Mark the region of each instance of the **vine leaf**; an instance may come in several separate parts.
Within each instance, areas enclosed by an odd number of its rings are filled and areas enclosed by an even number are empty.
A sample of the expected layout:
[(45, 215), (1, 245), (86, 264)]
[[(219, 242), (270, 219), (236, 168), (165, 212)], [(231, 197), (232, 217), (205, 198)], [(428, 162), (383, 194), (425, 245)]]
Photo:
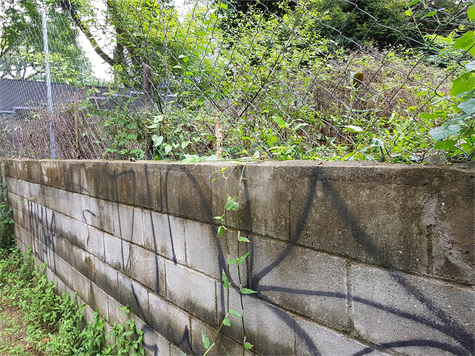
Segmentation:
[(248, 342), (245, 342), (244, 347), (246, 349), (252, 349), (253, 345)]
[(224, 232), (225, 228), (224, 226), (219, 226), (218, 230), (217, 235), (218, 238), (222, 236)]
[(243, 242), (250, 242), (248, 238), (244, 236), (240, 236), (238, 239), (238, 241)]
[(230, 309), (229, 311), (229, 315), (230, 314), (236, 317), (242, 317), (242, 313), (236, 310), (234, 310)]
[(209, 339), (203, 331), (201, 331), (202, 335), (202, 339), (204, 347), (207, 349), (210, 347), (210, 341)]
[(237, 258), (236, 265), (239, 265), (243, 263), (249, 254), (249, 252), (248, 252), (242, 256), (238, 259)]
[(254, 294), (259, 292), (257, 291), (255, 291), (251, 289), (245, 288), (241, 288), (241, 294)]
[(238, 206), (237, 202), (230, 196), (228, 196), (227, 201), (225, 205), (225, 210), (232, 210), (236, 211)]
[(226, 316), (223, 320), (223, 324), (226, 326), (231, 326), (230, 321)]
[(222, 273), (222, 281), (225, 289), (229, 289), (229, 281), (223, 268)]

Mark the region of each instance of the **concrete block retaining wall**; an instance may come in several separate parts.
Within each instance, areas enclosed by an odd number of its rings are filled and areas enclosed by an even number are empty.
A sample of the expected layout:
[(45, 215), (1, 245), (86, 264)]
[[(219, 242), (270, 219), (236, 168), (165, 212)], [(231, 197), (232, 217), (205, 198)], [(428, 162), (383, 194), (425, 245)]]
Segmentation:
[[(95, 308), (110, 324), (123, 320), (118, 308), (128, 304), (145, 336), (147, 352), (152, 355), (203, 354), (201, 331), (213, 338), (225, 312), (226, 300), (220, 274), (228, 259), (223, 238), (216, 239), (218, 221), (212, 218), (223, 213), (227, 196), (241, 193), (240, 232), (251, 241), (240, 245), (251, 254), (242, 266), (243, 285), (260, 293), (243, 296), (247, 338), (255, 347), (246, 354), (288, 355), (475, 355), (475, 252), (474, 167), (436, 167), (317, 162), (280, 162), (250, 163), (245, 168), (228, 163), (182, 165), (175, 163), (147, 162), (3, 160), (3, 175), (8, 185), (8, 199), (14, 211), (16, 237), (22, 250), (32, 247), (37, 260), (47, 264), (48, 277), (57, 283), (58, 291), (77, 292), (80, 303), (86, 303), (88, 315)], [(240, 320), (231, 317), (232, 327), (225, 327), (213, 355), (241, 355), (243, 337)], [(235, 257), (238, 219), (230, 215), (228, 222), (231, 254)], [(231, 309), (240, 309), (238, 292), (233, 288), (230, 297)], [(217, 179), (223, 166), (228, 179)], [(238, 185), (242, 169), (245, 179)], [(232, 272), (232, 281), (237, 282), (237, 274)]]

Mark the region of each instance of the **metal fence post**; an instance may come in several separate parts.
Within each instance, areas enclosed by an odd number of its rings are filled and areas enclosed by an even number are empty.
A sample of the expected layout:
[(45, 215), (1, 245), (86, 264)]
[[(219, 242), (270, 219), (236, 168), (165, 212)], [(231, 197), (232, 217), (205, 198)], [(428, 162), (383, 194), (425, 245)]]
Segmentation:
[(47, 21), (46, 6), (42, 12), (42, 25), (43, 31), (44, 53), (45, 58), (46, 82), (47, 94), (48, 106), (48, 110), (50, 114), (50, 123), (49, 127), (50, 135), (51, 152), (50, 154), (52, 159), (56, 159), (56, 146), (54, 130), (53, 125), (53, 104), (52, 100), (51, 79), (49, 61), (48, 37), (47, 30)]

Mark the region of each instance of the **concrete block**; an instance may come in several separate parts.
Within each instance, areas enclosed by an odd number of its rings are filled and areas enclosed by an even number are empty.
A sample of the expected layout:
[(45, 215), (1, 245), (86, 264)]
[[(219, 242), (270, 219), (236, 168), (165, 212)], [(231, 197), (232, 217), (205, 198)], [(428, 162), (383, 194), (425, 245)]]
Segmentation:
[(118, 276), (118, 271), (106, 263), (94, 257), (94, 265), (96, 269), (96, 278), (95, 283), (109, 295), (113, 298), (117, 300), (119, 295)]
[[(230, 293), (230, 309), (236, 310), (242, 312), (244, 316), (247, 339), (254, 346), (252, 350), (258, 354), (273, 355), (296, 355), (295, 350), (295, 328), (294, 314), (287, 312), (276, 306), (270, 304), (254, 296), (243, 295), (243, 300), (244, 310), (241, 309), (241, 303), (238, 292), (231, 288)], [(230, 316), (231, 327), (223, 327), (222, 332), (228, 337), (238, 341), (243, 339), (243, 334), (241, 318)], [(220, 320), (225, 314), (221, 313)]]
[(47, 255), (47, 251), (45, 247), (41, 242), (36, 239), (33, 239), (32, 244), (32, 252), (33, 254), (35, 259), (37, 259), (36, 264), (40, 264), (44, 262), (46, 262)]
[(125, 313), (125, 311), (120, 309), (124, 307), (123, 306), (113, 298), (112, 299), (109, 295), (108, 298), (108, 313), (109, 317), (108, 322), (113, 325), (116, 324), (120, 324), (125, 325), (127, 321), (128, 317)]
[(148, 322), (150, 318), (149, 314), (148, 305), (148, 299), (149, 295), (147, 290), (144, 286), (137, 282), (131, 279), (122, 273), (120, 271), (118, 274), (119, 296), (117, 300), (120, 303), (125, 306), (128, 306), (130, 311), (145, 321)]
[(85, 305), (84, 309), (83, 310), (83, 319), (81, 323), (81, 327), (85, 327), (90, 323), (94, 322), (95, 314), (94, 316), (94, 311), (92, 308), (79, 298), (77, 298), (78, 305), (80, 306)]
[[(73, 205), (76, 205), (76, 202), (74, 200), (75, 197), (73, 193), (60, 189), (55, 189), (51, 188), (47, 190), (46, 197), (46, 207), (50, 209), (61, 213), (69, 217), (73, 216), (72, 215)], [(74, 204), (71, 202), (75, 202)]]
[(5, 179), (7, 186), (8, 191), (8, 195), (13, 194), (20, 196), (24, 196), (23, 192), (25, 191), (21, 189), (22, 185), (21, 184), (21, 180), (18, 179), (10, 176), (6, 176)]
[(61, 258), (57, 255), (53, 253), (52, 252), (50, 257), (53, 261), (49, 266), (59, 279), (63, 280), (62, 281), (70, 286), (72, 285), (72, 267)]
[(151, 292), (149, 292), (149, 299), (150, 325), (156, 331), (180, 349), (192, 355), (191, 342), (191, 331), (190, 316), (175, 305)]
[(107, 180), (113, 188), (113, 196), (110, 197), (110, 200), (124, 204), (135, 205), (135, 192), (137, 188), (137, 180), (141, 178), (143, 179), (143, 176), (137, 177), (137, 172), (141, 169), (138, 167), (136, 162), (120, 161), (114, 161), (108, 166), (109, 170), (108, 171)]
[(23, 213), (15, 208), (12, 207), (13, 218), (16, 225), (17, 225), (25, 229), (29, 228), (28, 227), (28, 220), (26, 219), (25, 218)]
[(174, 345), (172, 344), (170, 344), (170, 356), (183, 356), (187, 353), (185, 352)]
[(133, 229), (131, 232), (131, 242), (140, 246), (144, 246), (144, 241), (143, 220), (145, 212), (140, 208), (134, 208), (133, 220), (132, 225)]
[(86, 238), (85, 245), (85, 249), (93, 255), (99, 259), (103, 261), (105, 260), (104, 245), (104, 234), (102, 231), (88, 225), (88, 234)]
[(56, 278), (52, 279), (55, 284), (55, 294), (58, 295), (63, 295), (63, 294), (68, 292), (66, 284), (60, 279), (56, 277)]
[(166, 294), (166, 286), (164, 258), (155, 253), (133, 244), (132, 243), (130, 253), (130, 267), (128, 275), (149, 288), (158, 294), (165, 296)]
[(216, 281), (213, 279), (186, 267), (166, 261), (167, 299), (192, 314), (206, 321), (213, 326), (217, 326), (217, 314)]
[(143, 215), (141, 210), (136, 208), (120, 204), (117, 207), (118, 213), (113, 215), (114, 221), (114, 233), (112, 234), (123, 240), (131, 242), (133, 241), (143, 246)]
[(6, 199), (7, 197), (9, 207), (17, 210), (21, 210), (21, 207), (20, 207), (22, 199), (23, 199), (21, 196), (16, 194), (11, 191), (8, 191), (7, 194)]
[(418, 188), (407, 185), (388, 185), (387, 178), (383, 176), (384, 181), (370, 181), (366, 183), (327, 180), (321, 179), (319, 168), (312, 171), (304, 171), (296, 179), (299, 183), (289, 187), (292, 195), (291, 208), (291, 225), (292, 241), (316, 249), (346, 256), (378, 265), (427, 275), (429, 266), (427, 232), (425, 226), (420, 222), (424, 207), (425, 193)]
[(45, 179), (43, 176), (43, 171), (41, 165), (41, 161), (35, 160), (21, 160), (14, 162), (15, 170), (18, 175), (15, 176), (18, 178), (32, 183), (45, 184)]
[(349, 330), (349, 320), (347, 300), (346, 260), (280, 241), (271, 239), (252, 237), (253, 254), (249, 257), (252, 261), (253, 270), (251, 280), (250, 288), (259, 291), (259, 296), (279, 305), (288, 310), (294, 311), (340, 330)]
[(30, 199), (35, 198), (43, 191), (43, 186), (36, 184), (23, 180), (15, 178), (7, 177), (6, 180), (7, 185), (7, 189), (9, 193), (13, 193), (19, 196), (23, 199)]
[[(29, 173), (28, 178), (30, 182), (38, 183), (53, 187), (58, 189), (62, 189), (65, 185), (64, 163), (62, 161), (52, 160), (43, 160), (39, 161), (41, 171), (41, 175), (40, 172), (35, 172), (34, 166), (36, 162), (32, 160), (28, 162), (29, 166), (32, 168)], [(32, 178), (36, 176), (36, 174), (42, 179), (39, 182)]]
[(111, 165), (109, 161), (89, 160), (84, 162), (84, 166), (80, 168), (81, 183), (81, 187), (84, 193), (88, 195), (97, 199), (107, 199), (110, 194), (108, 194), (112, 188), (107, 179), (108, 166)]
[(20, 251), (22, 252), (26, 252), (28, 249), (28, 247), (20, 241), (17, 241), (17, 245)]
[(93, 283), (91, 283), (92, 288), (91, 293), (92, 294), (91, 299), (91, 307), (92, 307), (98, 311), (100, 315), (108, 321), (110, 321), (109, 312), (109, 307), (108, 302), (110, 298), (105, 292), (96, 285)]
[(83, 275), (87, 278), (94, 282), (96, 281), (97, 276), (97, 272), (95, 264), (96, 258), (91, 254), (87, 251), (85, 251), (79, 248), (75, 247), (73, 250), (76, 256), (76, 264), (72, 266), (74, 267)]
[(40, 257), (36, 252), (33, 256), (34, 264), (37, 265), (41, 265), (43, 262), (43, 260), (38, 257)]
[[(227, 263), (228, 257), (226, 245), (226, 237), (224, 232), (223, 237), (217, 238), (217, 227), (215, 226), (188, 220), (184, 221), (185, 228), (187, 259), (187, 265), (194, 269), (204, 273), (213, 277), (220, 281), (222, 278), (222, 269), (227, 270)], [(229, 259), (234, 259), (245, 254), (250, 248), (249, 243), (240, 242), (239, 251), (238, 257), (238, 235), (236, 230), (227, 229), (228, 241), (228, 245), (230, 252)], [(231, 278), (231, 282), (238, 285), (239, 281), (236, 265), (234, 265), (230, 268)], [(247, 260), (240, 265), (240, 274), (243, 279), (247, 281)]]
[[(90, 202), (91, 198), (86, 195), (73, 193), (69, 193), (71, 194), (71, 199), (69, 203), (71, 204), (70, 212), (70, 216), (73, 218), (86, 224), (88, 224), (90, 220), (91, 203)], [(70, 203), (73, 202), (73, 204)]]
[(92, 289), (92, 282), (79, 272), (73, 268), (71, 268), (71, 278), (69, 281), (65, 281), (78, 295), (80, 297), (89, 305), (94, 306), (94, 295)]
[(21, 196), (16, 195), (16, 201), (18, 210), (22, 212), (23, 214), (27, 215), (28, 213), (28, 203), (29, 201), (33, 201), (38, 202), (41, 206), (40, 200), (35, 199), (37, 198), (32, 199), (28, 199)]
[[(262, 165), (253, 165), (251, 164), (246, 166), (242, 183), (242, 191), (239, 204), (240, 228), (245, 231), (251, 231), (255, 233), (272, 237), (283, 240), (289, 240), (290, 232), (290, 222), (289, 209), (291, 193), (289, 187), (295, 185), (292, 175), (276, 166), (267, 165), (264, 169)], [(213, 181), (213, 216), (219, 216), (223, 214), (225, 205), (227, 199), (227, 195), (233, 196), (237, 199), (239, 192), (239, 185), (240, 169), (233, 170), (233, 174), (227, 183), (228, 189), (228, 193), (225, 192), (225, 180), (221, 179)], [(234, 212), (229, 212), (228, 217), (228, 225), (234, 228), (237, 227), (236, 217)]]
[(42, 241), (44, 241), (49, 232), (56, 233), (57, 225), (56, 221), (56, 217), (57, 213), (47, 208), (32, 201), (27, 201), (27, 214), (29, 218), (29, 223), (30, 225), (29, 232), (34, 236)]
[(148, 249), (172, 260), (181, 263), (186, 263), (186, 256), (184, 230), (184, 219), (178, 218), (149, 211), (144, 211), (143, 219), (144, 241), (144, 246)]
[[(170, 356), (170, 342), (161, 335), (155, 331), (152, 327), (147, 324), (139, 318), (135, 316), (134, 319), (137, 328), (143, 332), (143, 344), (146, 356)], [(184, 352), (179, 355), (183, 356)]]
[(135, 180), (134, 184), (135, 188), (133, 191), (135, 194), (134, 205), (160, 212), (162, 211), (161, 182), (161, 177), (162, 165), (159, 165), (148, 162), (146, 163), (140, 162), (135, 165)]
[(211, 176), (213, 167), (203, 165), (191, 165), (167, 164), (164, 168), (161, 174), (162, 202), (162, 212), (189, 219), (208, 223), (212, 223), (213, 218), (212, 211), (212, 194), (211, 185), (212, 181)]
[[(206, 351), (202, 339), (202, 332), (206, 334), (212, 344), (218, 334), (218, 330), (212, 327), (198, 319), (191, 317), (192, 343), (193, 355), (203, 355)], [(224, 334), (220, 333), (215, 346), (207, 354), (211, 356), (228, 355), (243, 355), (243, 345), (225, 336)], [(251, 351), (246, 350), (244, 354), (246, 356), (257, 355)]]
[(359, 338), (380, 345), (384, 345), (392, 351), (405, 355), (447, 355), (452, 354), (467, 355), (475, 353), (474, 337), (475, 333), (475, 292), (472, 288), (461, 287), (443, 282), (359, 265), (354, 265), (351, 269), (350, 276), (352, 292), (352, 306), (354, 326)]
[(443, 175), (435, 178), (432, 185), (433, 191), (426, 203), (424, 221), (431, 236), (432, 260), (432, 275), (468, 284), (475, 285), (475, 174), (474, 170), (458, 169), (443, 170)]
[(84, 256), (85, 254), (84, 250), (78, 248), (68, 240), (59, 235), (55, 235), (53, 242), (50, 246), (51, 250), (68, 263), (72, 266), (77, 268), (78, 264), (82, 265), (84, 260)]
[(84, 161), (76, 160), (62, 160), (64, 179), (64, 184), (63, 189), (72, 192), (80, 194), (86, 193), (82, 186), (82, 177), (81, 173), (84, 167)]
[(44, 219), (39, 221), (49, 226), (49, 230), (56, 235), (59, 235), (65, 239), (66, 239), (75, 245), (84, 249), (85, 249), (86, 245), (86, 240), (89, 233), (89, 227), (85, 224), (80, 222), (60, 213), (56, 212), (51, 212), (48, 216), (48, 210), (46, 210)]
[(110, 265), (116, 269), (121, 271), (125, 273), (129, 270), (130, 266), (130, 243), (126, 242), (104, 232), (104, 234), (105, 261)]
[(345, 355), (364, 355), (368, 354), (376, 356), (383, 356), (388, 354), (378, 351), (351, 338), (347, 335), (338, 333), (331, 329), (327, 328), (312, 321), (295, 316), (295, 322), (296, 344), (295, 355), (320, 355), (324, 356)]
[(53, 272), (49, 267), (50, 266), (46, 266), (45, 271), (46, 277), (48, 281), (52, 281), (56, 284), (55, 278), (56, 279), (57, 279), (56, 275)]
[(118, 213), (117, 204), (104, 200), (95, 198), (91, 198), (90, 202), (91, 204), (91, 208), (88, 221), (90, 226), (91, 225), (110, 234), (114, 234), (114, 221)]
[(14, 232), (17, 239), (18, 240), (22, 242), (27, 248), (30, 247), (32, 247), (33, 242), (33, 238), (32, 237), (24, 228), (20, 226), (15, 224), (15, 228)]
[(216, 237), (217, 231), (216, 226), (188, 220), (184, 220), (184, 227), (186, 243), (187, 265), (194, 269), (202, 272), (219, 280), (221, 279), (221, 269), (226, 267), (226, 260), (227, 252), (224, 245), (224, 250), (220, 240)]
[(43, 185), (38, 184), (34, 183), (29, 183), (28, 186), (28, 194), (24, 197), (27, 198), (25, 199), (38, 201), (44, 198), (45, 192), (45, 186)]

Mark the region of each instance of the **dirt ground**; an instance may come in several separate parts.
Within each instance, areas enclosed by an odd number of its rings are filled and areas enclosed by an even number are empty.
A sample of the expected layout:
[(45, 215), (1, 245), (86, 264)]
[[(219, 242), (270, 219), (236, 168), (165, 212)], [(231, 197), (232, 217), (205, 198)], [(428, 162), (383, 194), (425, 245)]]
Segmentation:
[(38, 351), (35, 346), (27, 341), (27, 325), (24, 321), (22, 312), (18, 307), (6, 305), (0, 305), (0, 355), (16, 355), (39, 356), (45, 355)]

